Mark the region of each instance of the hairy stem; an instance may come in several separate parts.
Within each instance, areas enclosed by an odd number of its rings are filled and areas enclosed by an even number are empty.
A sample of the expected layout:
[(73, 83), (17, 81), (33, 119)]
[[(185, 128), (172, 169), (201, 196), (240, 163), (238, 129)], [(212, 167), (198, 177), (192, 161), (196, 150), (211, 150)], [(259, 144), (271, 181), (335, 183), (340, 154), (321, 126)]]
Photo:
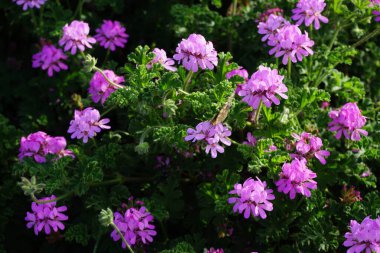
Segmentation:
[(69, 191), (71, 192), (68, 192), (60, 196), (50, 200), (38, 200), (34, 194), (33, 192), (31, 195), (31, 197), (34, 202), (38, 204), (43, 204), (47, 203), (56, 202), (60, 200), (64, 199), (74, 194), (74, 191)]
[(131, 247), (128, 243), (118, 227), (117, 228), (116, 223), (115, 225), (113, 221), (111, 224), (111, 225), (117, 232), (121, 238), (124, 243), (127, 247), (130, 252), (130, 253), (134, 253), (134, 252)]
[(99, 68), (95, 66), (92, 68), (97, 71), (105, 78), (108, 83), (118, 88), (125, 88), (124, 86), (117, 84), (111, 81), (105, 74), (102, 69)]
[(262, 100), (260, 100), (260, 102), (255, 114), (254, 121), (255, 124), (257, 124), (259, 120), (260, 115), (262, 108)]
[(354, 47), (354, 48), (359, 46), (366, 42), (377, 35), (380, 34), (380, 27), (379, 27), (373, 31), (362, 38), (351, 46)]
[(183, 90), (186, 91), (187, 91), (188, 87), (189, 84), (194, 73), (194, 72), (190, 70), (186, 77), (184, 82), (184, 86)]

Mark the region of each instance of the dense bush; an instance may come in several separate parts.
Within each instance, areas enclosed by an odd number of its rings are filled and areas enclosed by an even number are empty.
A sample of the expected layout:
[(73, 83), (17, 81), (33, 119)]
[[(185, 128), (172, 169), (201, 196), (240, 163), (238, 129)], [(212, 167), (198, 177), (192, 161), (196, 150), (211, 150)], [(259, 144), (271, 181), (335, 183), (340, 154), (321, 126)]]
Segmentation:
[(376, 0), (269, 0), (197, 1), (15, 0), (1, 3), (0, 120), (0, 162), (1, 168), (0, 203), (0, 252), (186, 252), (380, 252), (380, 199), (377, 180), (380, 164), (380, 50), (379, 41), (380, 2)]

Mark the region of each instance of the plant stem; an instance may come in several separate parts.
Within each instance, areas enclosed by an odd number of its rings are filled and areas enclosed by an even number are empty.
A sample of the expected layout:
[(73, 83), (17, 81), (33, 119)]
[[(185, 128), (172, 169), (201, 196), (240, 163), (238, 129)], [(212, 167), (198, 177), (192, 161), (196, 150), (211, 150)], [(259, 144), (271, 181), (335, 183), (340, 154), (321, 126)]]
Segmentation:
[(36, 30), (38, 27), (37, 26), (37, 22), (36, 17), (34, 11), (33, 7), (32, 9), (31, 7), (30, 11), (32, 19), (32, 22)]
[(178, 92), (182, 93), (186, 95), (190, 95), (191, 94), (181, 89), (178, 89)]
[(103, 65), (106, 63), (110, 54), (110, 50), (108, 47), (103, 63)]
[(40, 9), (39, 18), (39, 23), (40, 29), (42, 29), (44, 25), (43, 18), (44, 6), (42, 5)]
[(184, 89), (182, 90), (187, 91), (188, 86), (190, 82), (194, 72), (190, 70), (185, 79), (184, 84)]
[(101, 114), (101, 117), (105, 116), (105, 115), (111, 111), (116, 108), (116, 105), (114, 105), (110, 107), (105, 111)]
[(103, 70), (95, 66), (92, 68), (97, 71), (105, 78), (108, 83), (118, 88), (125, 88), (124, 86), (117, 84), (113, 82), (104, 74)]
[(233, 6), (232, 15), (235, 16), (237, 11), (237, 0), (233, 0)]
[(74, 194), (74, 191), (69, 191), (71, 192), (68, 192), (60, 196), (50, 200), (38, 200), (34, 194), (31, 194), (31, 197), (34, 202), (38, 204), (43, 204), (47, 203), (56, 202), (63, 199), (68, 197)]
[(261, 112), (262, 106), (262, 100), (260, 100), (260, 102), (255, 114), (254, 121), (255, 124), (257, 124), (259, 120), (259, 117)]
[(77, 7), (74, 14), (74, 18), (75, 16), (76, 18), (79, 13), (79, 19), (80, 19), (82, 15), (82, 11), (84, 2), (84, 0), (79, 0), (78, 3)]
[(117, 232), (121, 238), (124, 243), (127, 247), (130, 252), (130, 253), (134, 253), (134, 252), (128, 243), (123, 235), (119, 229), (114, 223), (113, 221), (111, 224), (111, 225)]
[(291, 81), (291, 65), (292, 63), (290, 57), (288, 60), (288, 77)]
[(366, 42), (370, 39), (374, 37), (379, 34), (380, 34), (380, 27), (379, 27), (373, 31), (362, 38), (351, 46), (354, 47), (354, 48), (359, 46)]

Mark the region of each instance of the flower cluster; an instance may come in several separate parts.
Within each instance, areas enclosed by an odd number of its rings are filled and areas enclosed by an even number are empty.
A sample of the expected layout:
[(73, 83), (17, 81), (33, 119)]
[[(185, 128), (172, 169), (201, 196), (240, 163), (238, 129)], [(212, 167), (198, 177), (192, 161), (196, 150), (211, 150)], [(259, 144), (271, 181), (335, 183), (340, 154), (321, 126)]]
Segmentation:
[(263, 102), (268, 109), (273, 103), (279, 106), (280, 100), (276, 96), (276, 94), (285, 99), (289, 98), (285, 94), (288, 90), (284, 83), (282, 81), (284, 77), (278, 74), (278, 71), (275, 69), (273, 70), (268, 67), (260, 66), (258, 71), (253, 74), (250, 79), (246, 83), (241, 86), (241, 89), (238, 93), (238, 95), (244, 98), (242, 100), (255, 109), (259, 107), (260, 102)]
[[(65, 226), (62, 222), (68, 220), (68, 216), (62, 213), (68, 210), (66, 206), (59, 206), (61, 207), (56, 206), (56, 202), (50, 202), (41, 204), (34, 202), (31, 203), (32, 212), (27, 212), (25, 219), (27, 222), (27, 228), (33, 228), (36, 235), (43, 230), (47, 236), (53, 231), (56, 232), (59, 230), (64, 230)], [(53, 194), (51, 197), (47, 197), (39, 200), (42, 201), (50, 201), (56, 198)]]
[(127, 34), (126, 33), (126, 29), (118, 21), (104, 20), (103, 23), (100, 28), (96, 29), (96, 33), (97, 33), (94, 37), (99, 44), (105, 48), (115, 52), (116, 48), (117, 47), (124, 48), (124, 47), (128, 40), (129, 35)]
[(111, 121), (107, 118), (101, 120), (99, 111), (93, 108), (89, 107), (83, 110), (75, 110), (74, 119), (70, 121), (70, 126), (67, 132), (72, 134), (71, 137), (73, 139), (77, 138), (78, 139), (83, 139), (83, 143), (87, 143), (89, 138), (92, 138), (103, 129), (110, 129), (110, 126), (105, 125)]
[(147, 68), (150, 69), (151, 69), (154, 63), (158, 63), (160, 64), (166, 69), (170, 71), (176, 71), (177, 69), (178, 68), (171, 66), (175, 64), (174, 60), (170, 58), (167, 57), (165, 50), (157, 48), (156, 47), (153, 51), (155, 57), (152, 61), (147, 64)]
[(222, 249), (217, 249), (212, 248), (208, 249), (206, 249), (205, 248), (204, 253), (224, 253), (224, 250)]
[(340, 199), (343, 203), (350, 204), (354, 203), (355, 202), (361, 201), (362, 199), (360, 191), (357, 190), (356, 191), (354, 186), (351, 186), (351, 187), (347, 189), (347, 185), (345, 184), (344, 183), (342, 190), (342, 195)]
[(325, 8), (326, 6), (325, 0), (299, 0), (295, 9), (292, 10), (293, 14), (292, 19), (295, 21), (297, 21), (296, 25), (300, 25), (304, 22), (306, 26), (310, 26), (313, 22), (316, 30), (320, 30), (320, 22), (327, 23), (328, 23), (329, 19), (321, 14)]
[(54, 72), (58, 72), (61, 70), (68, 70), (68, 66), (62, 61), (67, 59), (68, 58), (63, 52), (61, 49), (57, 48), (53, 45), (44, 45), (41, 51), (33, 55), (32, 59), (33, 59), (32, 67), (37, 68), (41, 67), (43, 71), (44, 70), (47, 70), (48, 76), (52, 77)]
[(229, 194), (236, 194), (238, 197), (232, 197), (228, 199), (228, 204), (234, 204), (233, 211), (235, 212), (244, 213), (244, 218), (248, 219), (251, 214), (255, 217), (259, 216), (263, 219), (266, 219), (267, 216), (265, 211), (273, 211), (273, 204), (269, 201), (275, 199), (275, 196), (273, 194), (273, 190), (265, 188), (267, 187), (265, 180), (263, 183), (260, 179), (255, 180), (249, 177), (243, 184), (234, 184), (234, 190), (230, 191)]
[(330, 152), (326, 150), (320, 150), (323, 145), (321, 138), (312, 135), (312, 134), (305, 132), (304, 132), (300, 135), (298, 135), (294, 133), (292, 135), (296, 140), (295, 146), (296, 152), (297, 153), (293, 154), (289, 155), (293, 158), (303, 159), (302, 158), (308, 159), (312, 157), (314, 157), (318, 159), (323, 165), (326, 164), (325, 156), (326, 157), (330, 156)]
[(373, 252), (380, 253), (380, 216), (376, 219), (372, 219), (369, 217), (367, 217), (360, 223), (354, 220), (351, 220), (350, 225), (350, 232), (345, 233), (346, 240), (344, 241), (343, 245), (349, 248), (347, 252), (356, 253), (364, 252), (367, 253)]
[[(118, 228), (128, 243), (128, 244), (132, 246), (140, 243), (147, 244), (153, 241), (153, 237), (158, 233), (155, 230), (155, 226), (151, 222), (153, 221), (154, 217), (148, 212), (144, 206), (139, 207), (141, 208), (136, 208), (132, 207), (126, 210), (124, 213), (120, 212), (114, 212), (114, 223)], [(120, 236), (116, 230), (112, 231), (111, 236), (115, 242), (121, 239)], [(122, 247), (126, 248), (125, 242), (122, 242)]]
[(370, 3), (369, 6), (370, 7), (380, 6), (380, 0), (369, 0)]
[(18, 5), (22, 6), (24, 8), (22, 8), (25, 12), (29, 7), (30, 9), (35, 8), (40, 8), (42, 4), (43, 6), (47, 0), (11, 0), (14, 2)]
[(283, 9), (279, 8), (271, 8), (273, 9), (269, 9), (265, 11), (265, 12), (261, 14), (259, 18), (259, 22), (264, 22), (268, 20), (268, 19), (272, 14), (278, 16), (282, 16), (284, 12)]
[(266, 40), (272, 41), (276, 40), (276, 36), (279, 30), (285, 26), (287, 26), (291, 24), (283, 17), (278, 15), (272, 14), (264, 21), (261, 21), (258, 25), (258, 33), (262, 35), (264, 35), (262, 39), (262, 41), (268, 41)]
[(207, 121), (206, 122), (202, 122), (197, 125), (195, 129), (189, 128), (187, 131), (187, 135), (185, 138), (186, 141), (191, 141), (195, 142), (200, 141), (205, 141), (206, 145), (205, 149), (207, 154), (211, 153), (212, 158), (216, 158), (218, 153), (224, 153), (224, 148), (218, 143), (221, 142), (227, 146), (231, 146), (231, 141), (227, 138), (231, 135), (231, 131), (221, 123), (214, 125)]
[(70, 25), (66, 24), (63, 28), (63, 35), (59, 42), (59, 46), (64, 46), (64, 51), (72, 50), (71, 51), (71, 55), (75, 55), (78, 49), (83, 52), (84, 51), (86, 47), (91, 48), (93, 47), (90, 45), (96, 43), (96, 40), (93, 38), (88, 36), (89, 34), (90, 29), (88, 24), (82, 21), (79, 21), (75, 20), (70, 23)]
[[(107, 98), (119, 87), (116, 87), (108, 82), (100, 72), (96, 72), (93, 76), (90, 82), (89, 90), (88, 91), (91, 95), (92, 100), (97, 104), (100, 100), (103, 105)], [(108, 79), (112, 82), (118, 84), (124, 82), (124, 77), (120, 76), (118, 76), (111, 70), (104, 70), (103, 72)]]
[(308, 197), (312, 196), (310, 190), (313, 190), (317, 188), (317, 182), (312, 179), (316, 177), (316, 173), (310, 170), (306, 165), (307, 161), (304, 159), (299, 160), (298, 158), (294, 158), (291, 163), (285, 163), (282, 168), (282, 172), (280, 174), (280, 179), (276, 183), (277, 188), (278, 186), (278, 191), (287, 194), (289, 193), (290, 199), (294, 199), (297, 193)]
[(371, 12), (376, 16), (375, 19), (376, 22), (380, 22), (380, 11), (373, 10), (375, 11)]
[(329, 113), (329, 116), (332, 120), (328, 125), (331, 132), (337, 131), (335, 138), (340, 139), (343, 133), (346, 139), (350, 139), (354, 141), (358, 141), (361, 139), (361, 135), (367, 136), (368, 132), (362, 129), (366, 122), (366, 117), (362, 116), (361, 112), (356, 103), (346, 103), (343, 107), (337, 110), (334, 110)]
[(253, 136), (251, 132), (248, 132), (247, 135), (247, 141), (244, 141), (243, 144), (248, 145), (253, 147), (256, 146), (257, 142), (257, 139)]
[(59, 158), (66, 156), (70, 156), (74, 158), (73, 152), (65, 149), (66, 147), (66, 141), (64, 137), (52, 137), (41, 131), (31, 134), (26, 137), (22, 137), (20, 142), (19, 157), (20, 162), (25, 157), (33, 157), (36, 162), (41, 163), (45, 163), (47, 154), (54, 155)]
[(197, 34), (191, 34), (187, 39), (183, 39), (178, 45), (176, 49), (176, 54), (174, 54), (173, 59), (179, 62), (182, 62), (182, 65), (188, 70), (193, 72), (197, 72), (199, 67), (202, 69), (208, 69), (212, 70), (218, 63), (217, 53), (213, 46), (213, 43), (205, 40), (204, 36)]

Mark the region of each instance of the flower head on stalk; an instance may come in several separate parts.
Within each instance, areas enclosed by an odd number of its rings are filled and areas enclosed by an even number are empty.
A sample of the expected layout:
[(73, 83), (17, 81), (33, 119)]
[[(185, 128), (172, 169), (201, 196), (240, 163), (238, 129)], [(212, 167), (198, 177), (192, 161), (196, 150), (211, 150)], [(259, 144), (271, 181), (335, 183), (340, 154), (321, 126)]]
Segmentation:
[(99, 43), (102, 46), (107, 49), (110, 49), (111, 51), (115, 51), (117, 47), (124, 48), (124, 47), (128, 40), (129, 35), (127, 34), (126, 33), (126, 29), (118, 21), (104, 20), (103, 19), (103, 24), (98, 28), (96, 29), (96, 33), (97, 33), (94, 37)]
[(176, 64), (175, 63), (173, 59), (167, 57), (165, 50), (157, 48), (156, 47), (153, 51), (155, 58), (147, 64), (147, 68), (150, 69), (151, 69), (154, 63), (158, 63), (160, 64), (166, 69), (170, 71), (175, 71), (178, 69), (172, 65)]
[(42, 5), (44, 5), (47, 0), (11, 0), (14, 2), (18, 5), (22, 6), (23, 11), (25, 11), (29, 8), (31, 9), (35, 8), (39, 9)]
[[(99, 103), (97, 102), (101, 101), (102, 105), (112, 93), (118, 89), (118, 87), (116, 87), (108, 82), (101, 73), (97, 71), (93, 76), (90, 82), (89, 90), (88, 91), (91, 95), (92, 100), (96, 103)], [(124, 77), (120, 76), (118, 76), (111, 70), (103, 70), (103, 72), (111, 82), (118, 84), (124, 82)]]
[(35, 68), (39, 68), (39, 67), (43, 70), (47, 70), (48, 76), (52, 77), (54, 72), (59, 72), (62, 70), (68, 70), (68, 66), (63, 62), (68, 58), (61, 49), (57, 48), (53, 45), (51, 45), (45, 44), (40, 52), (37, 53), (32, 56), (33, 60), (32, 67)]
[(89, 33), (90, 29), (88, 24), (82, 21), (74, 20), (70, 24), (66, 24), (63, 28), (63, 35), (58, 44), (63, 47), (64, 45), (64, 51), (68, 51), (70, 50), (72, 55), (76, 54), (78, 49), (83, 52), (86, 47), (92, 48), (92, 44), (96, 43), (95, 38), (89, 37)]
[(324, 16), (321, 14), (325, 8), (326, 6), (325, 0), (299, 0), (299, 1), (296, 8), (292, 10), (293, 14), (292, 19), (296, 21), (297, 21), (296, 25), (301, 25), (303, 22), (307, 26), (314, 24), (315, 29), (318, 30), (320, 29), (320, 22), (324, 23), (328, 23), (328, 18)]

